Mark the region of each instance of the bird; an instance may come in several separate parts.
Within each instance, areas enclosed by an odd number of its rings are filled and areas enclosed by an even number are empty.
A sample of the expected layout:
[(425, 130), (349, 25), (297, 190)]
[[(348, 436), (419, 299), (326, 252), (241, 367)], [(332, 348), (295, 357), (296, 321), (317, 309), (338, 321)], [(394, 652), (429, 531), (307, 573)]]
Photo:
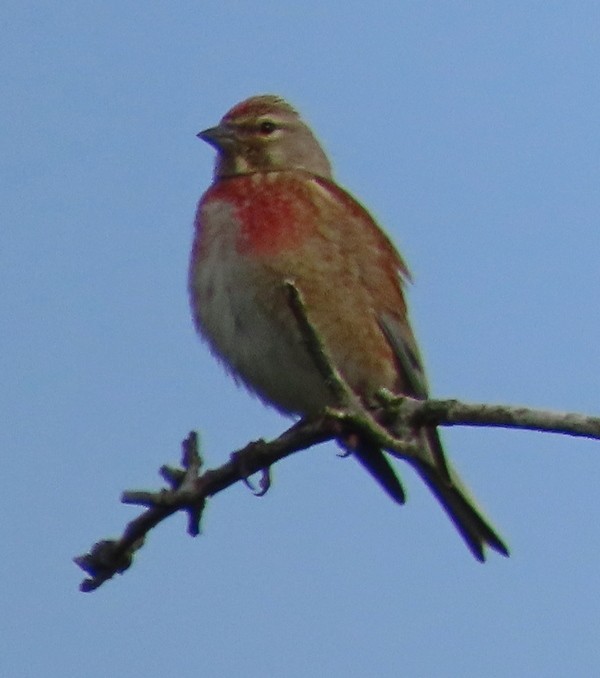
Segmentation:
[[(283, 414), (311, 418), (333, 404), (331, 390), (311, 356), (283, 285), (290, 280), (301, 295), (309, 321), (322, 342), (327, 355), (364, 409), (372, 411), (381, 390), (425, 400), (429, 394), (422, 358), (409, 321), (405, 290), (412, 277), (402, 257), (365, 207), (335, 181), (329, 159), (315, 135), (293, 106), (279, 96), (268, 94), (251, 97), (233, 106), (217, 124), (196, 135), (216, 150), (213, 181), (198, 202), (189, 268), (188, 289), (193, 320), (197, 331), (233, 378)], [(440, 502), (475, 558), (483, 563), (488, 547), (507, 557), (510, 551), (469, 493), (445, 455), (437, 428), (431, 425), (422, 432), (419, 453), (406, 459)], [(347, 440), (345, 446), (397, 504), (404, 504), (406, 494), (395, 470), (383, 450), (365, 442)]]

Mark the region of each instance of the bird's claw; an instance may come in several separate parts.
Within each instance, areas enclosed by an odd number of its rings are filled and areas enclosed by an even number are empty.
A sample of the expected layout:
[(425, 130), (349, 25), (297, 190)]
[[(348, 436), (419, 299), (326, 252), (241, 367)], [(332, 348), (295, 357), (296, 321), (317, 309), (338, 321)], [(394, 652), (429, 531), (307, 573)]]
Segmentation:
[(258, 497), (262, 497), (267, 493), (271, 486), (271, 482), (270, 467), (261, 470), (261, 477), (259, 483), (258, 488), (250, 481), (249, 477), (244, 477), (243, 480), (244, 484), (251, 490), (254, 496)]
[(231, 460), (238, 468), (241, 479), (256, 497), (262, 497), (267, 493), (271, 486), (271, 480), (270, 467), (267, 467), (260, 470), (261, 476), (258, 487), (249, 479), (253, 474), (253, 470), (249, 469), (246, 464), (243, 456), (238, 453), (233, 453), (231, 456)]

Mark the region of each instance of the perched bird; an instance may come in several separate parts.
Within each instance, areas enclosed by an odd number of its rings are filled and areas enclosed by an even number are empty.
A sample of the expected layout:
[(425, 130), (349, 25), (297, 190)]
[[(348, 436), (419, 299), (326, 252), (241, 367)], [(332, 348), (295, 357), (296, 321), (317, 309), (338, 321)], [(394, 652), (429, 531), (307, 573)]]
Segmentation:
[[(403, 288), (410, 275), (404, 261), (364, 207), (333, 180), (330, 163), (316, 138), (291, 105), (275, 95), (250, 97), (227, 112), (218, 125), (197, 134), (217, 150), (214, 180), (198, 204), (189, 274), (189, 290), (193, 317), (198, 331), (230, 373), (267, 403), (288, 414), (310, 416), (332, 403), (332, 393), (310, 355), (284, 290), (284, 281), (292, 280), (303, 298), (308, 318), (320, 337), (330, 359), (367, 409), (372, 407), (379, 389), (423, 399), (429, 395), (421, 359), (409, 322)], [(420, 458), (408, 460), (437, 497), (476, 558), (483, 562), (486, 545), (507, 556), (507, 547), (476, 506), (445, 457), (436, 428), (423, 432)], [(357, 442), (351, 452), (397, 503), (404, 503), (404, 490), (382, 450)]]

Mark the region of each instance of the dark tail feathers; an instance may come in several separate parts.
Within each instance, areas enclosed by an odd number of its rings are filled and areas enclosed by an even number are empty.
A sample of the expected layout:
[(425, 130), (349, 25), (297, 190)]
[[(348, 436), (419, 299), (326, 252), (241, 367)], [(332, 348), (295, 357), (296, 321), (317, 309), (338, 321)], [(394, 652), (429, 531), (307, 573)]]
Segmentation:
[(445, 478), (437, 471), (425, 462), (410, 460), (413, 466), (440, 502), (476, 559), (483, 563), (485, 559), (484, 546), (488, 546), (505, 556), (509, 556), (509, 550), (502, 540), (478, 510), (471, 499), (466, 495), (458, 480)]

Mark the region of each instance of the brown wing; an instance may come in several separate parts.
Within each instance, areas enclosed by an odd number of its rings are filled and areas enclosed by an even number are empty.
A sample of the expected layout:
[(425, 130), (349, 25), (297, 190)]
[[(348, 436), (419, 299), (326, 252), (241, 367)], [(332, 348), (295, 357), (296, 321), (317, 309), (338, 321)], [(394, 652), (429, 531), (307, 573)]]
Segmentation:
[[(397, 392), (423, 399), (428, 398), (428, 387), (422, 360), (409, 321), (402, 287), (411, 278), (406, 265), (389, 240), (362, 206), (336, 186), (326, 182), (330, 191), (351, 204), (352, 222), (348, 227), (363, 229), (363, 242), (370, 250), (361, 254), (349, 247), (348, 256), (359, 262), (361, 281), (364, 288), (371, 289), (378, 326), (396, 360), (398, 374)], [(508, 549), (482, 513), (455, 471), (447, 462), (437, 429), (433, 427), (423, 430), (422, 458), (409, 461), (440, 502), (475, 557), (482, 562), (485, 558), (484, 546), (489, 546), (504, 555), (508, 555)], [(360, 448), (354, 452), (363, 464), (393, 496), (389, 488), (393, 471), (389, 465), (381, 466), (382, 451)]]

